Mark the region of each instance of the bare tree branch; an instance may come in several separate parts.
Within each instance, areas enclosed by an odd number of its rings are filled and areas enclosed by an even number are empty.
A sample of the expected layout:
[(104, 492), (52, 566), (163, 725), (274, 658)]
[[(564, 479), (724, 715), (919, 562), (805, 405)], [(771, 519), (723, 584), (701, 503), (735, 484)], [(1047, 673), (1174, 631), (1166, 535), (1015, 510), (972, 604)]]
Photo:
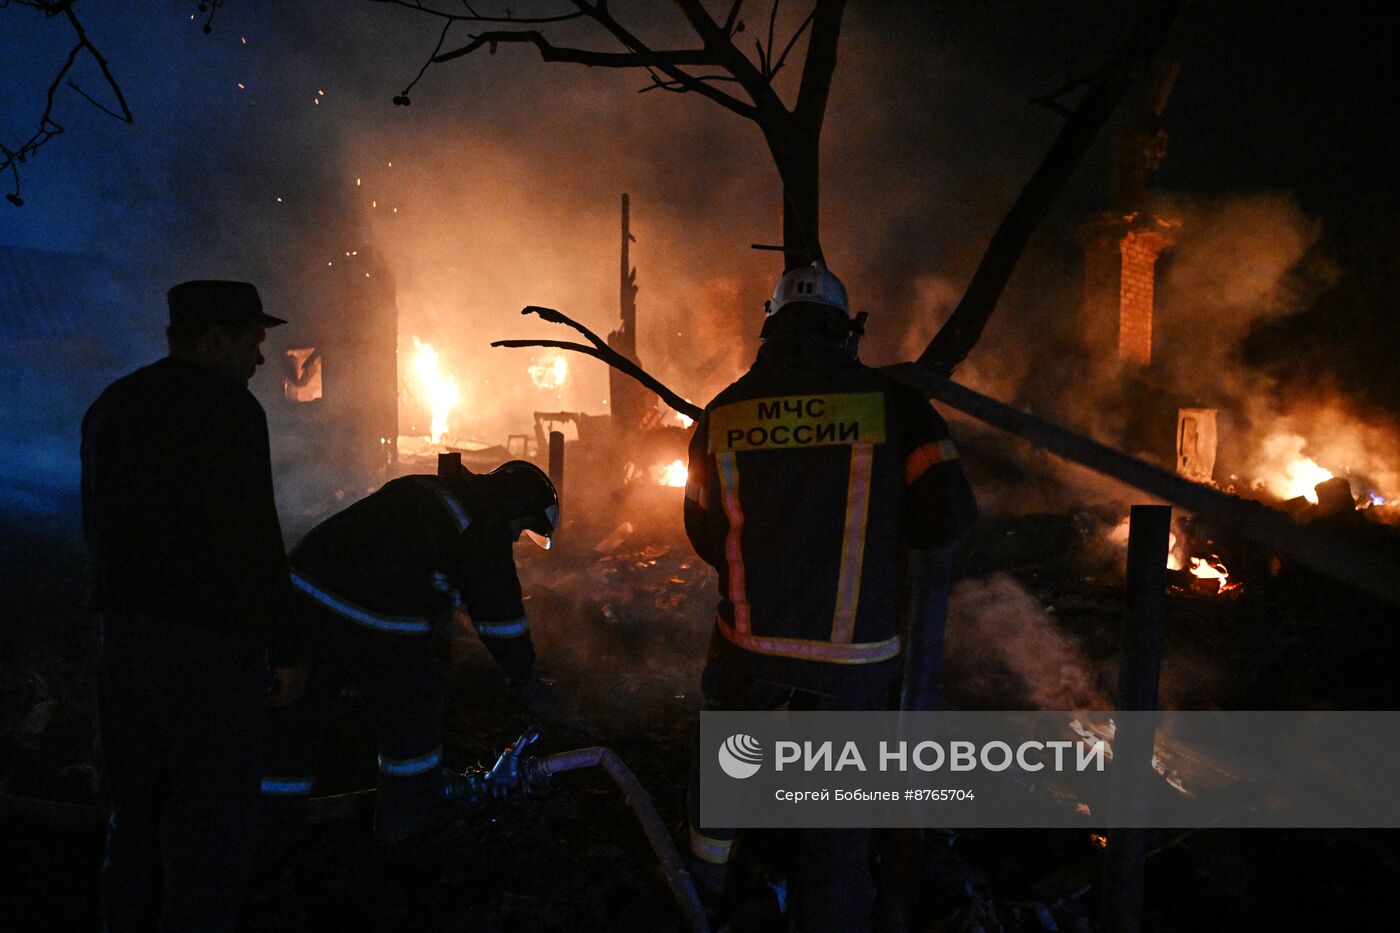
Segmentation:
[(80, 85), (70, 78), (67, 82), (67, 86), (87, 101), (92, 106), (112, 118), (126, 122), (133, 122), (126, 118), (123, 114), (119, 114), (109, 108), (84, 91)]
[(72, 9), (75, 0), (59, 0), (55, 2), (40, 0), (13, 0), (13, 5), (28, 7), (42, 12), (47, 19), (60, 15), (65, 17), (78, 40), (47, 89), (44, 108), (39, 118), (36, 131), (15, 150), (0, 144), (0, 153), (4, 157), (0, 164), (0, 172), (9, 170), (14, 190), (6, 195), (6, 199), (16, 207), (24, 205), (18, 166), (65, 129), (53, 117), (57, 91), (81, 54), (86, 51), (98, 66), (120, 109), (120, 113), (100, 103), (69, 78), (67, 85), (100, 111), (127, 124), (134, 123), (134, 118), (121, 89), (106, 60), (92, 42)]
[[(638, 89), (638, 93), (643, 93), (654, 90), (664, 90), (679, 93), (689, 92), (690, 87), (674, 81), (663, 80), (655, 71), (651, 72), (652, 84)], [(737, 79), (729, 75), (693, 75), (693, 80), (697, 81), (732, 82), (737, 83)]]
[(700, 0), (674, 0), (701, 40), (705, 48), (713, 57), (714, 62), (729, 71), (738, 81), (752, 100), (756, 109), (750, 118), (757, 120), (766, 113), (786, 112), (765, 75), (733, 44), (730, 34), (711, 18)]
[(198, 8), (202, 11), (207, 11), (207, 16), (202, 31), (206, 34), (212, 33), (212, 22), (217, 11), (223, 4), (226, 0), (202, 0)]
[[(562, 62), (601, 67), (645, 69), (651, 83), (640, 90), (698, 94), (759, 125), (783, 183), (784, 265), (789, 269), (822, 256), (819, 238), (819, 149), (821, 128), (829, 95), (845, 0), (812, 0), (814, 6), (779, 52), (776, 48), (778, 1), (770, 9), (768, 42), (756, 41), (758, 64), (736, 46), (735, 37), (745, 29), (740, 14), (743, 0), (731, 0), (721, 23), (710, 14), (703, 0), (672, 0), (701, 42), (699, 49), (654, 50), (611, 15), (606, 0), (571, 0), (575, 11), (565, 16), (518, 19), (509, 14), (489, 21), (523, 23), (588, 18), (602, 28), (622, 46), (622, 51), (557, 46), (539, 29), (490, 30), (472, 36), (466, 46), (433, 54), (432, 63), (452, 61), (486, 48), (491, 53), (502, 43), (532, 45), (546, 62)], [(808, 39), (806, 59), (795, 105), (789, 110), (773, 87), (773, 78), (805, 35)], [(426, 6), (419, 0), (375, 0), (455, 21), (487, 21), (468, 4), (462, 15)], [(744, 95), (730, 94), (716, 85), (737, 82)], [(406, 92), (394, 99), (396, 104), (409, 104)]]
[(743, 0), (734, 0), (734, 1), (728, 14), (723, 28), (726, 34), (732, 36), (736, 30), (737, 25), (741, 30), (742, 26), (738, 24), (738, 18)]
[(510, 348), (553, 348), (584, 354), (600, 360), (631, 377), (656, 394), (670, 407), (696, 420), (703, 412), (702, 408), (687, 401), (631, 360), (619, 353), (586, 327), (559, 311), (539, 306), (528, 306), (520, 313), (525, 314), (535, 313), (548, 322), (568, 326), (584, 335), (594, 346), (565, 341), (539, 340), (504, 340), (492, 342), (491, 346)]
[(517, 17), (513, 15), (495, 16), (478, 14), (469, 4), (463, 4), (468, 13), (452, 13), (433, 8), (415, 0), (371, 0), (374, 2), (402, 7), (428, 15), (458, 22), (511, 23), (526, 25), (541, 25), (568, 21), (588, 16), (587, 11), (579, 10), (549, 16), (529, 17)]
[[(748, 119), (758, 120), (760, 114), (756, 108), (703, 82), (696, 81), (687, 73), (664, 60), (656, 62), (655, 66), (673, 80), (683, 84), (693, 91)], [(748, 92), (749, 86), (744, 76), (735, 70), (727, 52), (731, 53), (752, 71), (752, 64), (734, 48), (727, 35), (717, 44), (705, 33), (701, 32), (702, 43), (708, 56), (706, 63), (723, 67), (736, 77)], [(591, 10), (593, 18), (611, 33), (627, 48), (638, 53), (653, 54), (649, 48), (611, 16), (601, 2), (591, 7), (583, 0), (574, 0), (580, 8)], [(719, 28), (701, 8), (700, 12), (714, 31), (718, 32)], [(675, 0), (684, 10), (688, 0)]]
[(397, 104), (408, 105), (408, 94), (423, 76), (431, 65), (436, 61), (450, 29), (455, 20), (449, 18), (445, 22), (437, 43), (433, 51), (413, 79), (405, 87), (399, 96), (393, 100)]
[(622, 68), (643, 67), (658, 67), (665, 62), (674, 65), (705, 65), (714, 63), (713, 57), (704, 50), (681, 50), (653, 52), (607, 52), (554, 46), (537, 30), (521, 31), (489, 31), (474, 35), (468, 45), (434, 56), (433, 62), (444, 63), (472, 53), (485, 46), (489, 47), (502, 43), (521, 43), (534, 45), (539, 51), (543, 61), (581, 64), (589, 66)]
[(75, 32), (79, 38), (81, 46), (87, 50), (90, 55), (98, 65), (109, 87), (119, 103), (123, 115), (117, 118), (129, 124), (134, 122), (134, 118), (128, 106), (121, 89), (114, 77), (107, 62), (95, 45), (92, 44), (80, 22), (72, 11), (70, 3), (63, 11)]
[(813, 25), (797, 99), (792, 111), (809, 132), (819, 135), (829, 95), (832, 75), (834, 71), (845, 0), (817, 0), (813, 13)]
[(781, 0), (773, 0), (770, 10), (766, 48), (764, 51), (764, 65), (763, 70), (766, 75), (772, 75), (767, 63), (771, 61), (771, 54), (775, 44), (775, 35), (776, 19)]
[(784, 49), (767, 73), (770, 81), (776, 76), (782, 67), (788, 55), (799, 39), (813, 21), (817, 11), (815, 5), (813, 9), (794, 32)]

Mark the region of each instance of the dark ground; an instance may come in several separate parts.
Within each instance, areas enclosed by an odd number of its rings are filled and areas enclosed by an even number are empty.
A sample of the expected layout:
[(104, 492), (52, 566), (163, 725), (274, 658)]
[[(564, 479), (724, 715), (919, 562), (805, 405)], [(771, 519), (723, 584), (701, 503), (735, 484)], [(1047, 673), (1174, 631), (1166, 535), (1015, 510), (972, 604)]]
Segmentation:
[[(247, 930), (675, 930), (678, 918), (645, 840), (610, 782), (597, 773), (563, 774), (544, 796), (445, 812), (421, 851), (388, 861), (371, 845), (367, 815), (317, 826), (260, 877), (244, 921)], [(543, 670), (567, 702), (573, 735), (545, 734), (543, 751), (605, 743), (631, 765), (679, 840), (696, 683), (711, 620), (713, 577), (691, 554), (674, 520), (680, 493), (667, 489), (625, 511), (650, 522), (601, 556), (584, 545), (604, 535), (580, 528), (554, 552), (523, 555), (522, 570)], [(102, 827), (97, 811), (17, 806), (15, 797), (99, 804), (93, 729), (94, 640), (82, 607), (82, 550), (64, 523), (29, 521), (3, 535), (6, 616), (0, 636), (0, 774), (0, 818), (0, 916), (5, 930), (96, 930)], [(1264, 573), (1229, 599), (1179, 593), (1171, 598), (1162, 690), (1182, 708), (1395, 708), (1397, 641), (1392, 615), (1287, 569), (1277, 578)], [(1400, 926), (1400, 837), (1392, 831), (1204, 831), (1154, 833), (1148, 879), (1148, 928), (1152, 931), (1394, 929)], [(1090, 930), (1101, 852), (1089, 835), (1078, 830), (958, 831), (927, 833), (922, 901), (926, 930)], [(1104, 523), (1088, 513), (983, 521), (960, 562), (969, 577), (1007, 571), (1051, 613), (1054, 630), (1075, 649), (1084, 682), (1107, 694), (1114, 680), (1122, 597), (1109, 570), (1098, 574)], [(480, 646), (466, 639), (456, 647), (447, 755), (456, 768), (493, 757), (523, 723)], [(960, 708), (1024, 707), (1029, 687), (1015, 662), (984, 664), (986, 654), (950, 651), (944, 704)], [(373, 782), (373, 739), (358, 699), (348, 696), (322, 767), (329, 791), (352, 790)], [(757, 834), (747, 848), (751, 872), (782, 870), (791, 838)], [(768, 885), (755, 884), (752, 910), (772, 909)], [(1266, 566), (1256, 555), (1237, 553), (1240, 566)], [(950, 631), (950, 643), (967, 644), (967, 632)]]

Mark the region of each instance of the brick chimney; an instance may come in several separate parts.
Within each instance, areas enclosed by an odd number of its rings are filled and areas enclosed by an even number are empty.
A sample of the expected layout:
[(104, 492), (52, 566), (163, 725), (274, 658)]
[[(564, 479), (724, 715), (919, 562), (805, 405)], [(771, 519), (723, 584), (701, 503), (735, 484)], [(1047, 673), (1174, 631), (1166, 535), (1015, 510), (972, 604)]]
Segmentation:
[(1152, 363), (1155, 270), (1158, 257), (1172, 243), (1171, 232), (1180, 221), (1157, 217), (1148, 210), (1150, 180), (1166, 153), (1167, 135), (1159, 120), (1177, 73), (1171, 64), (1158, 70), (1149, 100), (1137, 120), (1113, 136), (1110, 184), (1111, 209), (1091, 219), (1080, 229), (1085, 241), (1084, 320), (1090, 347), (1106, 353), (1112, 347), (1119, 359), (1145, 368)]

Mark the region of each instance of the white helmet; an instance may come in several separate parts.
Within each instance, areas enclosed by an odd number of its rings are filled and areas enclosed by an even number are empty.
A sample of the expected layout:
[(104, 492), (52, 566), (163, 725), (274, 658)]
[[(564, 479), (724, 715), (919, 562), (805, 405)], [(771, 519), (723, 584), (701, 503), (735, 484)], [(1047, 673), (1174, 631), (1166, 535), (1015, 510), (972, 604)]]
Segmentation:
[(806, 303), (826, 306), (838, 310), (844, 315), (850, 314), (846, 289), (839, 279), (827, 269), (821, 261), (815, 261), (807, 265), (796, 268), (784, 274), (776, 285), (771, 301), (766, 302), (766, 317), (770, 317), (789, 304)]

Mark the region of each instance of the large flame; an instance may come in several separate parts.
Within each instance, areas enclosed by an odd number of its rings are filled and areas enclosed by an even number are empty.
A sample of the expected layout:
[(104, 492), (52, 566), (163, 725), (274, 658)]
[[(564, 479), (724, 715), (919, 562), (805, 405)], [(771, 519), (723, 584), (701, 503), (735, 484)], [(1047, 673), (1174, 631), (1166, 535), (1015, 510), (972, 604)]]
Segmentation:
[(567, 379), (569, 370), (567, 358), (562, 354), (555, 354), (530, 365), (528, 371), (533, 384), (538, 388), (548, 390), (556, 390), (562, 388)]
[(1306, 440), (1297, 434), (1281, 433), (1271, 436), (1265, 440), (1259, 456), (1269, 467), (1262, 482), (1270, 492), (1281, 499), (1287, 500), (1301, 496), (1315, 504), (1317, 500), (1314, 486), (1333, 477), (1333, 473), (1302, 453)]
[(658, 481), (661, 485), (671, 487), (684, 487), (688, 480), (688, 471), (685, 462), (679, 458), (661, 467)]
[(413, 339), (416, 351), (411, 369), (419, 382), (421, 391), (431, 411), (431, 437), (434, 443), (439, 443), (445, 438), (448, 430), (448, 415), (460, 403), (461, 394), (455, 377), (443, 371), (438, 353), (431, 344), (422, 342), (416, 335)]

